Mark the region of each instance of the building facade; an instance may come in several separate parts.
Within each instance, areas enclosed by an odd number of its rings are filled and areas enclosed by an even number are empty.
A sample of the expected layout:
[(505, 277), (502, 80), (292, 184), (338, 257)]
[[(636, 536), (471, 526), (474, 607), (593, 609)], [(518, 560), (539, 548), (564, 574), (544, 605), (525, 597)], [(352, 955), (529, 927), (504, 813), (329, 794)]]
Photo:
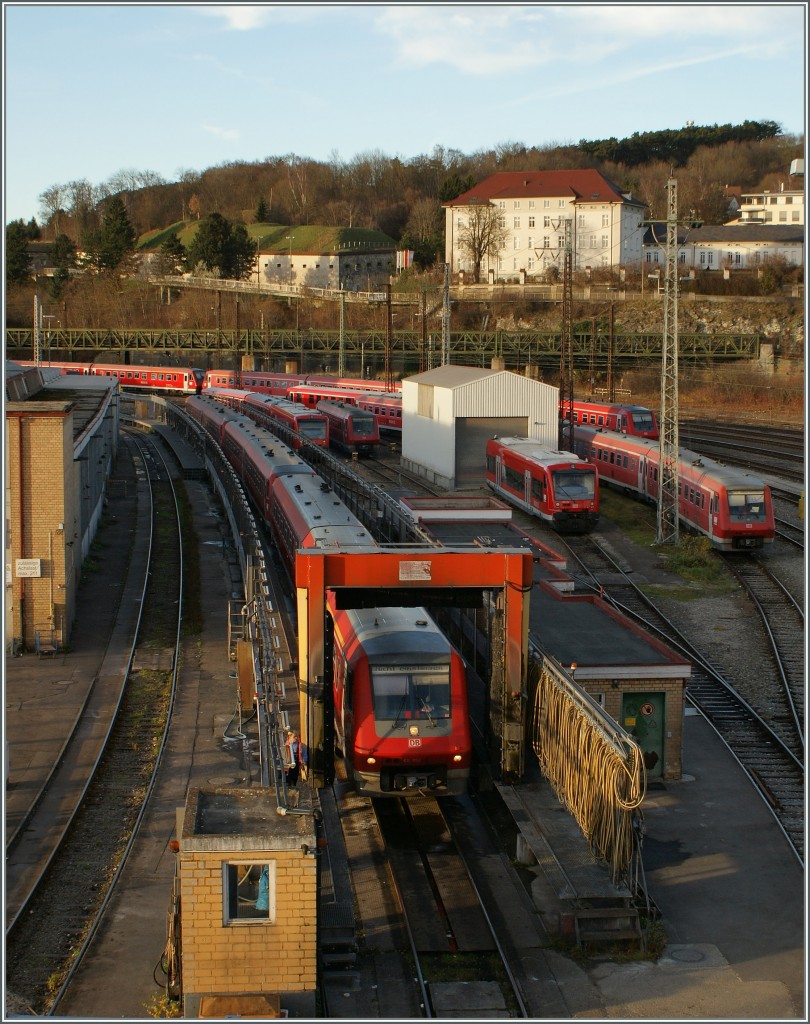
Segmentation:
[(475, 268), (467, 241), (471, 223), (481, 205), (495, 210), (503, 241), (497, 250), (484, 253), (479, 272), (480, 280), (492, 282), (541, 278), (555, 267), (562, 274), (564, 254), (570, 245), (573, 269), (608, 268), (640, 263), (642, 259), (644, 204), (625, 193), (598, 172), (589, 170), (498, 172), (444, 205), (446, 225), (446, 259), (452, 274), (474, 274)]

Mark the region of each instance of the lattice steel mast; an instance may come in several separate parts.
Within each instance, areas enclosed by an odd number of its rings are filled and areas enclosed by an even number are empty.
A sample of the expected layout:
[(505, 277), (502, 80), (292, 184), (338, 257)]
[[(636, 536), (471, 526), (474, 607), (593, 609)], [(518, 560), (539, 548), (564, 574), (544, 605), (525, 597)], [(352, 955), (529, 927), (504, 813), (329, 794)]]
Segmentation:
[(656, 544), (679, 544), (678, 495), (678, 312), (677, 218), (677, 182), (671, 177), (667, 182), (667, 199), (668, 209), (667, 222), (661, 384), (661, 400), (659, 422), (659, 463)]
[[(559, 445), (561, 449), (573, 451), (574, 445), (573, 403), (574, 399), (573, 388), (573, 285), (572, 223), (570, 217), (564, 220), (564, 241), (563, 288), (559, 394), (560, 402), (560, 414)], [(567, 420), (567, 426), (563, 425), (563, 420)]]

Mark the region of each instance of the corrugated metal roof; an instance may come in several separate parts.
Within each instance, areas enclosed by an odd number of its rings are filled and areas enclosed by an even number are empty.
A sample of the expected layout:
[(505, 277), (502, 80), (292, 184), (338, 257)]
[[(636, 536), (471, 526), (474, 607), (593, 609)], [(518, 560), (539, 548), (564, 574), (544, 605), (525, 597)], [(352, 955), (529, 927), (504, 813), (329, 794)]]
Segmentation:
[(479, 368), (460, 365), (447, 364), (407, 378), (402, 383), (411, 382), (447, 388), (453, 388), (507, 371)]

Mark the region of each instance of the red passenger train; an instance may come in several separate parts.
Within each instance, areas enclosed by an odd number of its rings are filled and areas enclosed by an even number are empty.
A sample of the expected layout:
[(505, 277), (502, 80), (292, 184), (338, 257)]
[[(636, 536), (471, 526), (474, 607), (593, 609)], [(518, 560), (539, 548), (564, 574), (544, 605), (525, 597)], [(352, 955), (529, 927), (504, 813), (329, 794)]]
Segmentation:
[[(333, 691), (336, 734), (351, 780), (360, 793), (371, 796), (415, 796), (426, 790), (437, 796), (463, 794), (467, 788), (472, 752), (464, 662), (423, 608), (385, 607), (338, 611), (333, 594), (327, 594), (327, 605), (334, 621)], [(290, 578), (294, 580), (296, 552), (310, 548), (366, 551), (377, 543), (325, 481), (264, 429), (210, 398), (189, 398), (186, 411), (214, 437), (221, 436), (224, 453), (244, 483), (269, 528)]]
[[(573, 419), (575, 424), (590, 425), (606, 429), (615, 430), (628, 435), (655, 439), (659, 438), (659, 428), (656, 416), (650, 409), (640, 406), (605, 403), (573, 399)], [(560, 402), (560, 413), (563, 418), (569, 415), (569, 403)]]
[(559, 532), (588, 532), (599, 522), (598, 474), (595, 466), (585, 461), (573, 460), (570, 452), (546, 450), (538, 441), (521, 437), (491, 438), (486, 445), (486, 482), (491, 489), (511, 503), (548, 523)]
[(400, 392), (391, 392), (369, 393), (345, 387), (340, 388), (314, 384), (292, 386), (287, 393), (287, 397), (313, 408), (321, 401), (335, 401), (354, 405), (376, 416), (379, 431), (400, 437), (402, 433), (402, 397)]
[(329, 428), (329, 443), (331, 447), (348, 454), (369, 455), (379, 448), (380, 440), (378, 424), (374, 415), (350, 403), (326, 400), (318, 402), (316, 409), (327, 417)]
[[(747, 471), (727, 466), (681, 447), (678, 462), (678, 506), (680, 522), (711, 539), (712, 546), (724, 552), (760, 548), (774, 540), (775, 526), (770, 487)], [(588, 459), (597, 467), (600, 481), (634, 494), (647, 501), (656, 503), (658, 498), (660, 445), (656, 441), (578, 425), (574, 430), (574, 447), (577, 454)]]
[[(270, 371), (245, 370), (237, 372), (226, 370), (210, 370), (205, 373), (204, 388), (222, 387), (244, 389), (285, 398), (289, 389), (296, 386), (321, 385), (328, 387), (348, 388), (361, 392), (383, 392), (388, 390), (384, 382), (326, 374), (285, 373)], [(402, 386), (395, 382), (393, 390), (399, 390)]]
[(236, 389), (216, 387), (207, 389), (205, 395), (238, 411), (278, 434), (285, 443), (296, 449), (307, 443), (320, 447), (328, 447), (328, 421), (325, 415), (296, 402), (274, 396)]
[[(118, 379), (119, 387), (126, 390), (154, 391), (185, 395), (199, 394), (203, 387), (205, 373), (203, 369), (194, 367), (176, 368), (164, 366), (148, 366), (100, 363), (62, 362), (47, 360), (39, 363), (41, 369), (58, 369), (62, 375), (98, 376)], [(31, 366), (36, 365), (32, 360), (17, 360), (18, 365)]]

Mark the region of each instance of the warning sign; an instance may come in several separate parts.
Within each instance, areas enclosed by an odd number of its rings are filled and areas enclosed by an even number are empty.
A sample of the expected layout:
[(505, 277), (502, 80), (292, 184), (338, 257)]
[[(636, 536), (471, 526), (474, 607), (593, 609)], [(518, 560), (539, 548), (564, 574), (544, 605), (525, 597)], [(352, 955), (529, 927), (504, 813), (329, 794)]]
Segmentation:
[(399, 581), (417, 581), (419, 582), (431, 580), (431, 561), (404, 561), (399, 563)]
[(654, 706), (651, 702), (646, 702), (641, 705), (640, 709), (641, 715), (648, 717), (653, 715), (654, 711)]

